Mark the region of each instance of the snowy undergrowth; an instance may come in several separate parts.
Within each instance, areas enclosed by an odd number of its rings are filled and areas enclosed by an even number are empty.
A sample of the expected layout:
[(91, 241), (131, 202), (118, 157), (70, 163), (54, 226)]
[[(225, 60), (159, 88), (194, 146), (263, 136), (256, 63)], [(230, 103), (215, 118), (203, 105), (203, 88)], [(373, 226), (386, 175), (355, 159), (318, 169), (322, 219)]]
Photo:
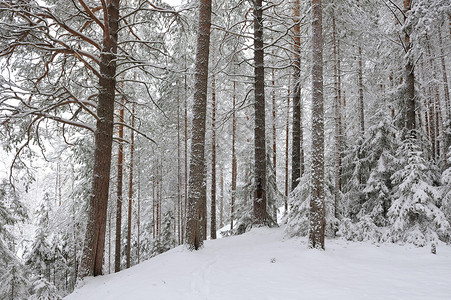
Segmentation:
[(378, 246), (368, 243), (347, 242), (342, 240), (326, 240), (326, 251), (308, 250), (304, 238), (283, 239), (283, 228), (255, 228), (243, 235), (205, 242), (205, 247), (201, 251), (189, 252), (183, 245), (119, 273), (98, 277), (89, 280), (79, 289), (64, 299), (71, 300), (108, 299), (181, 299), (186, 300), (197, 299), (226, 300), (275, 299), (279, 300), (320, 299), (431, 299), (449, 299), (451, 292), (451, 247), (443, 244), (438, 244), (437, 255), (431, 254), (428, 247), (401, 246), (393, 244), (385, 244)]

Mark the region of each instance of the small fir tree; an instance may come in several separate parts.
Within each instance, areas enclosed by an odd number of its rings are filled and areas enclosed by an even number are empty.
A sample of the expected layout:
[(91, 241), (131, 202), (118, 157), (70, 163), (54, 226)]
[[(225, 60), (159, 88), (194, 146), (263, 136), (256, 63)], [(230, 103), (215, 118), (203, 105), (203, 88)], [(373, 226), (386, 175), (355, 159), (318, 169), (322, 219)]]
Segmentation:
[(449, 223), (442, 211), (437, 206), (438, 202), (438, 190), (434, 183), (433, 173), (428, 163), (424, 158), (415, 138), (406, 138), (397, 152), (398, 163), (400, 167), (398, 171), (394, 173), (391, 179), (394, 186), (393, 201), (389, 209), (388, 214), (390, 225), (390, 229), (386, 238), (391, 241), (412, 243), (418, 246), (424, 246), (432, 241), (437, 241), (449, 228)]

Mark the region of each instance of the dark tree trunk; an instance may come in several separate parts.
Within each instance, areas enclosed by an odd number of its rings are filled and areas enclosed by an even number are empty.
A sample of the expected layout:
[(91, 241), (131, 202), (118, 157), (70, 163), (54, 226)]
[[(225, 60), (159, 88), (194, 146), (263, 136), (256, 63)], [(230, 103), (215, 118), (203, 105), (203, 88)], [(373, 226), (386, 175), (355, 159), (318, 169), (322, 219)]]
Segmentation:
[(202, 212), (206, 199), (206, 186), (205, 147), (206, 102), (207, 98), (208, 70), (211, 17), (211, 0), (200, 0), (199, 9), (198, 29), (196, 59), (195, 85), (193, 110), (192, 136), (190, 166), (188, 205), (186, 239), (190, 250), (197, 250), (203, 245), (202, 226), (204, 217)]
[(80, 277), (101, 275), (104, 255), (106, 222), (112, 149), (113, 133), (113, 118), (116, 83), (115, 77), (116, 71), (117, 35), (119, 20), (119, 0), (111, 0), (107, 2), (108, 27), (108, 31), (104, 31), (104, 38), (103, 49), (100, 55), (100, 69), (99, 90), (97, 110), (98, 120), (96, 126), (96, 131), (94, 136), (95, 142), (94, 161), (92, 195), (90, 199), (90, 205), (88, 211), (88, 221), (82, 259), (82, 268), (80, 273)]
[(294, 86), (293, 103), (292, 144), (292, 179), (291, 189), (294, 190), (298, 184), (300, 178), (304, 171), (303, 135), (302, 126), (301, 103), (301, 85), (300, 81), (301, 71), (300, 40), (300, 5), (299, 0), (295, 1), (294, 14), (293, 18), (295, 23), (294, 28)]
[(237, 165), (236, 150), (235, 146), (236, 142), (236, 129), (237, 125), (236, 114), (236, 83), (237, 82), (233, 81), (233, 88), (232, 111), (232, 166), (232, 181), (231, 202), (230, 229), (233, 230), (234, 222), (235, 197), (236, 196), (237, 174)]
[(341, 166), (342, 162), (341, 153), (341, 140), (342, 136), (341, 127), (341, 99), (339, 66), (338, 49), (336, 34), (336, 25), (335, 18), (333, 15), (333, 27), (334, 69), (334, 77), (335, 97), (334, 101), (335, 121), (335, 176), (334, 199), (334, 214), (335, 218), (338, 218), (338, 207), (341, 188)]
[(438, 33), (439, 41), (440, 53), (441, 61), (442, 75), (442, 79), (444, 91), (445, 103), (445, 111), (446, 121), (449, 122), (451, 121), (451, 112), (450, 95), (449, 91), (448, 78), (446, 69), (445, 58), (446, 56), (444, 52), (444, 46), (443, 44), (441, 31), (439, 28)]
[(223, 168), (221, 165), (221, 169), (220, 188), (221, 186), (220, 206), (219, 210), (220, 214), (220, 221), (219, 219), (220, 224), (220, 228), (222, 228), (224, 225), (224, 179)]
[(216, 239), (216, 181), (216, 130), (215, 126), (216, 118), (216, 97), (215, 82), (215, 78), (213, 74), (212, 81), (212, 150), (211, 173), (211, 222), (210, 233), (211, 239)]
[[(131, 139), (130, 148), (130, 172), (129, 176), (128, 205), (128, 214), (127, 235), (127, 239), (126, 260), (126, 268), (130, 268), (131, 254), (131, 241), (132, 219), (132, 215), (133, 193), (133, 182), (134, 160), (134, 132), (132, 129), (130, 139)], [(132, 110), (131, 122), (131, 126), (134, 127), (135, 119), (135, 103), (133, 103)]]
[[(405, 98), (406, 111), (406, 115), (405, 126), (407, 130), (411, 132), (416, 130), (416, 123), (415, 112), (416, 108), (415, 97), (415, 84), (414, 69), (413, 60), (410, 51), (412, 47), (410, 39), (410, 34), (407, 29), (405, 32), (405, 38), (404, 42), (406, 51), (408, 56), (405, 67), (405, 75), (406, 93)], [(411, 4), (411, 0), (404, 0), (404, 9), (405, 17), (404, 21), (406, 24), (407, 19), (410, 14)]]
[(360, 133), (362, 137), (363, 137), (365, 130), (365, 123), (364, 102), (364, 97), (363, 76), (363, 64), (362, 51), (362, 47), (360, 46), (358, 47), (359, 63), (358, 61), (359, 69), (358, 76), (359, 96), (359, 115)]
[(286, 130), (285, 149), (285, 199), (284, 204), (285, 212), (288, 212), (288, 206), (289, 184), (289, 130), (290, 108), (290, 80), (288, 84), (287, 95), (287, 104), (286, 125), (285, 132)]
[(265, 104), (264, 81), (264, 60), (263, 37), (263, 13), (262, 0), (254, 0), (254, 59), (255, 85), (254, 89), (255, 95), (255, 125), (254, 129), (255, 157), (255, 170), (254, 174), (255, 178), (254, 197), (254, 224), (263, 225), (266, 223), (267, 214), (266, 209), (266, 156), (265, 133)]
[[(123, 145), (122, 141), (123, 139), (123, 125), (119, 124), (119, 136), (120, 141), (118, 147), (117, 175), (117, 188), (116, 217), (116, 228), (115, 251), (115, 272), (119, 272), (121, 267), (121, 247), (122, 237), (121, 233), (122, 225), (122, 213), (123, 195), (122, 191), (123, 187), (123, 164), (124, 160)], [(124, 99), (122, 96), (120, 111), (119, 123), (122, 123), (124, 122)]]
[(321, 0), (312, 0), (312, 30), (313, 40), (312, 44), (313, 48), (312, 69), (312, 163), (311, 186), (310, 215), (309, 226), (309, 248), (324, 249), (325, 224), (324, 181), (324, 119), (323, 96), (323, 59), (322, 18), (322, 9)]

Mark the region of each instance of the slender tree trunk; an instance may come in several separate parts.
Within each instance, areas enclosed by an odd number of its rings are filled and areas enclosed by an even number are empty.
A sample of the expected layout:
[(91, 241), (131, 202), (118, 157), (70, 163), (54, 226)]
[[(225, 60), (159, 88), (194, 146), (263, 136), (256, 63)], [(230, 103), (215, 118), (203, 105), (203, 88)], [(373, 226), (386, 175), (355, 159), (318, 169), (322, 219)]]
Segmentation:
[(364, 97), (363, 76), (363, 64), (362, 51), (362, 47), (360, 46), (358, 47), (359, 63), (358, 61), (359, 69), (358, 75), (359, 93), (359, 113), (360, 133), (362, 137), (363, 137), (365, 130), (365, 124), (364, 103)]
[(203, 218), (202, 209), (206, 200), (206, 172), (204, 155), (205, 145), (206, 102), (207, 98), (208, 70), (211, 17), (211, 0), (200, 0), (199, 7), (198, 29), (196, 59), (195, 85), (193, 111), (192, 137), (190, 167), (187, 221), (186, 239), (190, 250), (198, 250), (203, 244), (202, 230)]
[(177, 99), (177, 197), (178, 213), (177, 220), (178, 244), (180, 245), (182, 241), (182, 228), (183, 210), (181, 190), (181, 153), (180, 148), (181, 144), (180, 137), (180, 105), (179, 94), (178, 92)]
[(237, 125), (236, 114), (236, 82), (234, 79), (233, 84), (233, 88), (232, 111), (232, 181), (231, 202), (230, 229), (233, 230), (234, 223), (235, 196), (236, 197), (237, 174), (237, 168), (236, 147), (235, 149), (236, 141), (236, 129)]
[(111, 208), (108, 213), (108, 273), (111, 274), (111, 238), (111, 213), (112, 215)]
[(123, 132), (124, 132), (122, 123), (124, 122), (124, 97), (122, 97), (121, 102), (119, 122), (120, 122), (119, 129), (119, 139), (120, 141), (118, 147), (117, 175), (117, 188), (116, 217), (116, 229), (115, 252), (115, 272), (119, 272), (121, 268), (121, 247), (122, 237), (121, 233), (122, 225), (122, 214), (123, 196), (122, 192), (123, 186), (123, 165), (124, 161), (123, 142)]
[(272, 88), (271, 92), (272, 102), (272, 134), (273, 146), (272, 144), (273, 155), (272, 160), (273, 158), (273, 167), (275, 179), (276, 187), (277, 185), (277, 151), (276, 120), (276, 101), (275, 80), (275, 74), (274, 67), (271, 71), (271, 76)]
[(312, 29), (313, 39), (312, 44), (313, 48), (312, 69), (312, 160), (311, 191), (310, 209), (309, 232), (309, 248), (324, 249), (325, 224), (324, 165), (324, 120), (323, 97), (323, 58), (322, 17), (322, 7), (321, 0), (312, 0)]
[(289, 184), (289, 130), (290, 108), (290, 92), (291, 94), (290, 87), (290, 79), (288, 83), (287, 96), (287, 108), (286, 123), (286, 127), (285, 152), (285, 198), (284, 202), (285, 212), (288, 212), (288, 206)]
[(156, 237), (156, 219), (157, 221), (156, 214), (156, 208), (157, 204), (156, 193), (156, 177), (154, 174), (152, 181), (152, 234), (154, 241)]
[[(185, 237), (185, 229), (187, 218), (188, 193), (188, 125), (187, 102), (187, 97), (188, 99), (187, 90), (187, 76), (185, 72), (184, 77), (184, 213), (185, 211), (182, 228), (183, 232), (182, 237), (182, 243), (184, 243)], [(186, 68), (186, 52), (185, 54), (185, 70)]]
[(160, 166), (158, 160), (157, 161), (156, 180), (156, 236), (158, 240), (160, 237), (160, 228), (161, 220), (160, 218), (161, 212), (160, 202), (161, 204), (160, 197), (161, 197), (160, 190)]
[(292, 182), (291, 187), (293, 191), (298, 184), (299, 180), (303, 173), (304, 164), (303, 145), (302, 119), (301, 112), (301, 85), (300, 81), (301, 71), (300, 40), (300, 1), (296, 0), (294, 10), (294, 15), (293, 17), (295, 24), (293, 28), (294, 30), (294, 84), (293, 105), (292, 142)]
[[(406, 51), (408, 56), (405, 67), (406, 93), (406, 121), (405, 125), (407, 130), (411, 131), (416, 130), (416, 124), (415, 113), (416, 109), (415, 96), (415, 81), (413, 61), (412, 57), (410, 57), (410, 51), (412, 47), (410, 39), (410, 33), (407, 31), (405, 31), (405, 38), (404, 42)], [(404, 10), (405, 16), (404, 23), (406, 23), (407, 19), (410, 14), (411, 4), (411, 0), (404, 0)]]
[[(138, 168), (138, 186), (137, 205), (137, 257), (138, 265), (140, 262), (141, 245), (140, 242), (140, 233), (141, 227), (140, 229), (141, 205), (141, 184), (140, 171)], [(140, 161), (139, 158), (141, 156), (138, 156), (138, 166), (140, 165), (139, 162)]]
[(254, 15), (254, 59), (255, 85), (254, 89), (255, 97), (255, 125), (254, 129), (255, 157), (255, 170), (254, 174), (255, 178), (254, 203), (254, 224), (263, 225), (266, 223), (267, 214), (266, 209), (266, 154), (265, 131), (265, 107), (264, 76), (263, 20), (263, 7), (262, 0), (255, 0), (253, 13)]
[(338, 218), (338, 207), (340, 195), (341, 185), (341, 105), (339, 79), (338, 68), (339, 62), (337, 53), (338, 53), (337, 47), (336, 28), (335, 16), (334, 15), (332, 20), (333, 24), (333, 36), (334, 70), (334, 85), (335, 97), (334, 101), (335, 121), (335, 177), (334, 200), (334, 214), (335, 218)]
[(445, 113), (446, 117), (446, 121), (449, 122), (451, 121), (451, 111), (450, 96), (448, 82), (448, 78), (446, 68), (445, 58), (444, 47), (443, 43), (442, 38), (441, 30), (439, 28), (438, 33), (439, 41), (440, 53), (441, 61), (442, 75), (442, 79), (444, 91), (445, 106), (446, 110)]
[(94, 136), (95, 144), (92, 194), (88, 211), (88, 220), (84, 246), (82, 260), (82, 269), (80, 273), (81, 277), (102, 275), (105, 241), (106, 218), (108, 199), (111, 160), (112, 152), (113, 130), (113, 118), (116, 83), (115, 77), (116, 71), (117, 35), (119, 20), (119, 0), (111, 0), (107, 2), (106, 14), (108, 17), (108, 31), (104, 30), (104, 38), (103, 49), (100, 55), (100, 73), (102, 76), (99, 80), (99, 90), (97, 110), (98, 119)]
[(216, 180), (216, 130), (215, 126), (216, 118), (216, 94), (215, 81), (215, 77), (213, 74), (212, 81), (212, 148), (211, 175), (212, 179), (211, 180), (211, 224), (210, 231), (211, 239), (216, 239)]
[[(132, 215), (133, 193), (134, 195), (133, 186), (133, 182), (134, 160), (134, 132), (135, 131), (131, 130), (130, 137), (131, 142), (130, 147), (130, 167), (128, 197), (128, 212), (127, 241), (126, 264), (126, 268), (130, 268), (131, 254), (131, 241), (132, 219)], [(132, 107), (131, 126), (134, 127), (135, 125), (135, 103), (132, 103)]]
[(221, 193), (220, 200), (220, 210), (219, 208), (220, 214), (220, 227), (221, 229), (224, 225), (224, 181), (223, 166), (221, 166), (220, 184), (221, 188), (220, 193)]

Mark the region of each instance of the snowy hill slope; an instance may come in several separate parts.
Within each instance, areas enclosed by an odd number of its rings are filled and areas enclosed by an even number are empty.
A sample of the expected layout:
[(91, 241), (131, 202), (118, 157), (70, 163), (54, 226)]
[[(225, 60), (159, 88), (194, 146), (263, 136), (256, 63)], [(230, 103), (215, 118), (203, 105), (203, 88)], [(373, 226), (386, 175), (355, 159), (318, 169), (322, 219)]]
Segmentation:
[(139, 299), (174, 300), (178, 299), (245, 300), (260, 299), (277, 300), (324, 299), (423, 299), (451, 299), (451, 247), (443, 245), (437, 248), (437, 255), (432, 255), (428, 248), (416, 248), (409, 246), (387, 245), (378, 246), (362, 243), (348, 243), (337, 240), (326, 241), (327, 251), (308, 250), (304, 239), (283, 240), (283, 229), (257, 228), (243, 235), (212, 241), (206, 241), (204, 250), (191, 253), (182, 246), (119, 273), (95, 278), (88, 281), (84, 286), (64, 299), (71, 300), (110, 299)]

